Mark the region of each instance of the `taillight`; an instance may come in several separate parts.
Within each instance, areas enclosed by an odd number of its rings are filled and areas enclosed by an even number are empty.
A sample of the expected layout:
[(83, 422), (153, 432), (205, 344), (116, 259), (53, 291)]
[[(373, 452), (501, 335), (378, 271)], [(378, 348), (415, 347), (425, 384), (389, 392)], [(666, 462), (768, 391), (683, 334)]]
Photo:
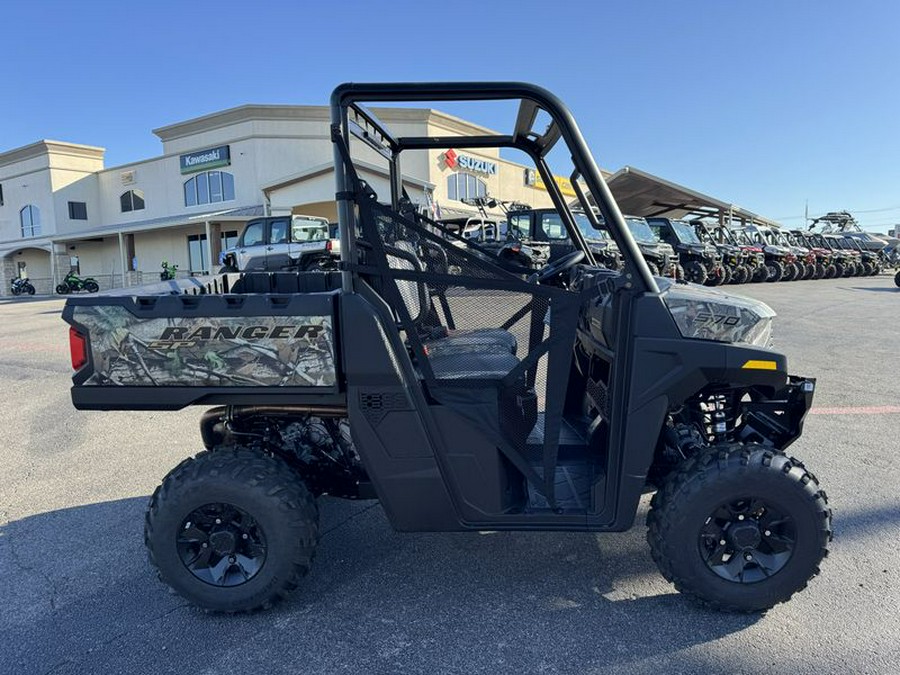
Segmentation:
[(327, 239), (325, 243), (325, 250), (329, 252), (332, 251), (333, 245), (333, 243), (331, 239)]
[(71, 362), (74, 370), (79, 370), (88, 362), (87, 351), (87, 346), (85, 337), (78, 332), (74, 327), (70, 327), (69, 333)]

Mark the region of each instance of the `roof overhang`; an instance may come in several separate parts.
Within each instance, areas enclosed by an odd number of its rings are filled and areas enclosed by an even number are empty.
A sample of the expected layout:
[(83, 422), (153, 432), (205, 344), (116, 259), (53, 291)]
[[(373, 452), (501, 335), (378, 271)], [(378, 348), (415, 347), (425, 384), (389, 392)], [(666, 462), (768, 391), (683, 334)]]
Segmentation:
[(662, 216), (676, 219), (726, 216), (730, 215), (732, 219), (742, 219), (748, 222), (777, 226), (776, 222), (734, 204), (723, 201), (627, 165), (608, 178), (607, 183), (623, 213), (640, 217)]

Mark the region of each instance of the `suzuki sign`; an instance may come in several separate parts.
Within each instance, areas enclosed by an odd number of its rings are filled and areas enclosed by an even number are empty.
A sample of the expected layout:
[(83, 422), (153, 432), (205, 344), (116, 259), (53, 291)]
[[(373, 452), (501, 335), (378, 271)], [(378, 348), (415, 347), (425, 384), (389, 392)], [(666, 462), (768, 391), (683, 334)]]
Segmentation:
[(455, 169), (461, 169), (489, 175), (496, 175), (498, 171), (498, 167), (497, 163), (479, 159), (469, 156), (456, 153), (453, 149), (449, 149), (444, 154), (444, 160), (448, 168)]

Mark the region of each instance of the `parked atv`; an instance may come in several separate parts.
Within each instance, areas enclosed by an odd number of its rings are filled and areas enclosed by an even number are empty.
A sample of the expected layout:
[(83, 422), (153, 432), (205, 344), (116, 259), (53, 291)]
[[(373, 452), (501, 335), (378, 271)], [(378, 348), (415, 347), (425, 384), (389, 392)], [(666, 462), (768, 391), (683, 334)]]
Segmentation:
[(733, 229), (723, 225), (719, 226), (720, 236), (725, 239), (729, 238), (746, 252), (748, 256), (748, 265), (750, 268), (750, 281), (754, 283), (759, 283), (769, 281), (770, 271), (766, 264), (766, 258), (763, 246), (754, 242), (747, 232), (739, 229)]
[(864, 271), (861, 252), (850, 244), (841, 234), (823, 234), (823, 238), (831, 244), (834, 250), (839, 251), (843, 254), (844, 261), (842, 277), (847, 277), (862, 276)]
[[(526, 208), (507, 211), (507, 246), (521, 246), (523, 251), (528, 247), (534, 270), (538, 269), (571, 253), (576, 248), (563, 223), (563, 217), (556, 209), (548, 208), (536, 209)], [(597, 263), (611, 270), (623, 269), (621, 254), (615, 243), (604, 230), (592, 227), (585, 212), (575, 209), (572, 214), (576, 228), (587, 243)]]
[(864, 247), (859, 239), (855, 237), (848, 236), (846, 232), (842, 234), (842, 246), (851, 250), (855, 250), (859, 255), (862, 268), (861, 276), (873, 276), (881, 273), (883, 264), (880, 252)]
[(815, 271), (813, 275), (813, 279), (829, 279), (836, 277), (836, 270), (834, 264), (834, 256), (831, 250), (816, 243), (811, 236), (800, 230), (792, 230), (788, 234), (794, 241), (810, 250), (815, 257)]
[(668, 218), (654, 217), (646, 220), (659, 239), (671, 245), (679, 257), (687, 281), (698, 284), (720, 285), (725, 282), (725, 273), (722, 263), (722, 256), (713, 245), (703, 243), (698, 237), (692, 224), (683, 220), (673, 220)]
[(99, 285), (95, 279), (90, 277), (81, 278), (73, 272), (69, 272), (61, 283), (56, 286), (56, 293), (63, 295), (83, 291), (90, 293), (95, 293), (99, 291)]
[(765, 263), (768, 270), (767, 281), (772, 282), (793, 280), (800, 270), (795, 266), (796, 257), (789, 247), (771, 243), (765, 235), (766, 228), (756, 225), (748, 225), (739, 230), (755, 245), (762, 249), (765, 257)]
[(715, 246), (722, 256), (724, 273), (724, 283), (743, 284), (750, 280), (752, 274), (749, 264), (751, 253), (737, 245), (724, 226), (718, 225), (714, 226), (697, 220), (694, 224), (698, 238), (703, 242)]
[(626, 216), (625, 220), (652, 274), (679, 279), (684, 279), (685, 273), (681, 265), (679, 256), (671, 245), (660, 240), (644, 218), (639, 218), (632, 216)]
[(28, 278), (17, 277), (11, 280), (11, 286), (10, 290), (13, 296), (17, 296), (23, 294), (34, 295), (36, 291), (34, 286), (30, 282)]
[(827, 249), (831, 254), (832, 265), (834, 269), (834, 274), (825, 278), (841, 278), (847, 276), (848, 270), (856, 266), (849, 252), (839, 246), (833, 237), (829, 237), (819, 233), (808, 233), (807, 238), (818, 247)]
[[(378, 499), (391, 526), (402, 532), (485, 530), (615, 532), (631, 529), (644, 493), (654, 492), (647, 518), (650, 551), (665, 579), (714, 608), (744, 612), (765, 610), (801, 591), (818, 572), (831, 540), (831, 510), (813, 472), (786, 451), (800, 437), (816, 386), (814, 379), (790, 375), (786, 357), (769, 346), (775, 313), (763, 302), (652, 275), (570, 112), (549, 92), (526, 83), (346, 84), (333, 91), (331, 108), (342, 271), (227, 274), (211, 278), (199, 295), (195, 284), (176, 280), (120, 295), (71, 298), (64, 309), (74, 369), (72, 399), (78, 409), (174, 410), (193, 404), (215, 406), (201, 415), (200, 434), (205, 450), (174, 467), (151, 496), (145, 520), (144, 541), (161, 580), (189, 601), (209, 610), (236, 612), (268, 607), (294, 590), (310, 570), (321, 535), (317, 498)], [(401, 208), (401, 153), (435, 151), (462, 144), (458, 136), (410, 136), (385, 128), (370, 103), (511, 100), (519, 104), (509, 136), (479, 129), (478, 147), (514, 148), (532, 157), (541, 176), (552, 176), (547, 157), (571, 157), (577, 202), (592, 228), (602, 229), (592, 209), (597, 206), (624, 260), (623, 272), (600, 268), (556, 182), (545, 181), (574, 249), (523, 280), (426, 216)], [(379, 196), (365, 179), (371, 166), (351, 155), (351, 137), (385, 154), (390, 192)], [(127, 443), (149, 452), (146, 441), (132, 436)], [(191, 295), (171, 295), (173, 283)]]

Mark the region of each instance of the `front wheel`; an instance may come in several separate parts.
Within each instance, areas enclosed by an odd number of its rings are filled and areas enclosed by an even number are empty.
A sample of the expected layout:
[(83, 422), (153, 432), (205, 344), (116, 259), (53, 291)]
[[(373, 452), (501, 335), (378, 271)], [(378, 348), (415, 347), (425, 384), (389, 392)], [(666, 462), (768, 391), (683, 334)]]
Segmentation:
[(235, 273), (239, 272), (238, 268), (234, 265), (230, 264), (226, 264), (221, 267), (219, 271), (219, 274)]
[(68, 284), (58, 284), (55, 289), (57, 294), (64, 295), (68, 293), (69, 293), (69, 288)]
[(832, 537), (830, 507), (815, 477), (798, 461), (761, 445), (735, 445), (713, 448), (685, 462), (653, 497), (648, 518), (648, 539), (653, 557), (664, 577), (680, 591), (722, 610), (747, 612), (762, 611), (787, 600), (817, 574)]
[(686, 280), (696, 284), (705, 284), (709, 276), (705, 267), (700, 263), (696, 261), (689, 261), (684, 267)]
[(24, 289), (27, 294), (29, 295), (33, 295), (37, 292), (34, 286), (30, 284), (27, 284)]
[(894, 281), (896, 286), (900, 287), (900, 271), (898, 271), (894, 277)]
[(654, 262), (646, 261), (648, 267), (652, 276), (656, 277), (660, 275), (660, 271), (658, 266)]
[(318, 510), (315, 500), (302, 481), (282, 459), (247, 449), (220, 449), (186, 460), (168, 474), (152, 496), (145, 519), (145, 543), (162, 580), (182, 596), (204, 609), (226, 612), (248, 611), (268, 607), (291, 592), (310, 568), (318, 539)]
[(84, 288), (87, 292), (91, 293), (95, 293), (99, 291), (99, 286), (97, 282), (91, 279), (84, 281)]
[(785, 275), (785, 268), (783, 264), (776, 260), (772, 260), (772, 261), (765, 263), (769, 273), (767, 279), (768, 282), (776, 282), (781, 280)]

